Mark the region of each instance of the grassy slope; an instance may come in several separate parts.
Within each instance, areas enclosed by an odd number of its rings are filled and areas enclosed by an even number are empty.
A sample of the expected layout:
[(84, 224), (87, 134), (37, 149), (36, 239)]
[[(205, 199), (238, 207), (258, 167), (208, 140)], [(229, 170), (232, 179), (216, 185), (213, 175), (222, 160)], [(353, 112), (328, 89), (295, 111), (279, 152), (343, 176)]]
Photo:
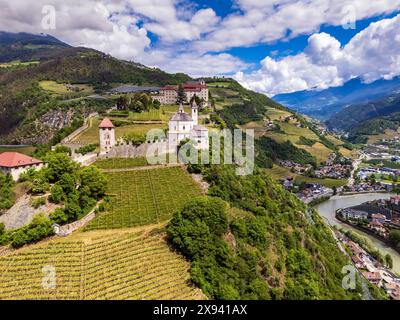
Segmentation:
[[(126, 134), (145, 134), (152, 129), (165, 129), (167, 125), (165, 124), (134, 124), (118, 127), (115, 130), (117, 139), (122, 138)], [(100, 120), (96, 118), (91, 119), (89, 128), (76, 137), (73, 141), (82, 143), (83, 144), (92, 144), (99, 143), (99, 128)]]
[[(118, 60), (93, 50), (81, 48), (66, 48), (60, 52), (56, 51), (52, 56), (38, 64), (34, 64), (17, 68), (0, 68), (0, 138), (12, 135), (16, 129), (27, 123), (35, 120), (35, 112), (51, 100), (51, 107), (56, 108), (64, 100), (90, 94), (92, 89), (100, 90), (108, 90), (111, 83), (124, 83), (161, 86), (167, 84), (177, 84), (191, 79), (183, 74), (172, 75), (159, 70), (124, 61)], [(83, 91), (66, 93), (64, 83), (80, 85)], [(43, 86), (45, 90), (39, 86), (39, 82)], [(49, 81), (44, 83), (40, 81)]]
[[(243, 129), (254, 129), (256, 138), (263, 136), (269, 137), (279, 142), (283, 142), (289, 140), (297, 147), (305, 150), (311, 153), (317, 159), (318, 163), (326, 161), (333, 151), (321, 143), (319, 138), (313, 131), (308, 128), (301, 128), (297, 127), (298, 122), (295, 120), (288, 123), (282, 121), (287, 116), (294, 115), (289, 110), (279, 109), (272, 103), (265, 105), (266, 110), (263, 116), (279, 124), (284, 133), (280, 133), (268, 130), (263, 121), (250, 121), (240, 126)], [(241, 103), (245, 103), (246, 99), (243, 95), (229, 87), (229, 82), (222, 80), (220, 83), (215, 81), (211, 83), (210, 91), (216, 102), (216, 106), (217, 110), (228, 108), (233, 104)], [(317, 141), (312, 147), (299, 144), (298, 143), (301, 136), (310, 139)], [(342, 142), (332, 136), (327, 135), (327, 140), (334, 140), (338, 147), (344, 143)], [(348, 156), (350, 151), (340, 146), (340, 150)]]
[[(185, 260), (170, 249), (164, 239), (164, 233), (156, 226), (149, 226), (145, 228), (106, 231), (78, 232), (66, 238), (58, 238), (18, 250), (10, 254), (0, 257), (0, 299), (147, 299), (198, 299), (203, 297), (199, 290), (188, 284), (189, 275), (188, 271), (189, 265)], [(56, 274), (56, 287), (52, 289), (45, 289), (41, 286), (45, 275), (42, 271), (44, 266), (54, 267)]]

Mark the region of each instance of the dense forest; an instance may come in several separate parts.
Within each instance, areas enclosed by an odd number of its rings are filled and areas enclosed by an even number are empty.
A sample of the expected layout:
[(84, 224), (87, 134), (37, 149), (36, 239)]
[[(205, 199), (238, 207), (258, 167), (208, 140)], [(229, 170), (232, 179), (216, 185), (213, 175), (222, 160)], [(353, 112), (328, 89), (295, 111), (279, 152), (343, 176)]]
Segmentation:
[(184, 209), (175, 215), (168, 228), (169, 239), (181, 252), (191, 260), (191, 270), (192, 280), (211, 298), (220, 299), (359, 299), (360, 286), (354, 291), (345, 291), (341, 285), (342, 277), (341, 268), (349, 263), (339, 250), (331, 232), (314, 210), (309, 208), (274, 182), (267, 174), (257, 168), (253, 175), (242, 177), (236, 176), (234, 166), (221, 165), (217, 166), (191, 166), (190, 171), (201, 172), (210, 185), (209, 196), (196, 199), (186, 205)]

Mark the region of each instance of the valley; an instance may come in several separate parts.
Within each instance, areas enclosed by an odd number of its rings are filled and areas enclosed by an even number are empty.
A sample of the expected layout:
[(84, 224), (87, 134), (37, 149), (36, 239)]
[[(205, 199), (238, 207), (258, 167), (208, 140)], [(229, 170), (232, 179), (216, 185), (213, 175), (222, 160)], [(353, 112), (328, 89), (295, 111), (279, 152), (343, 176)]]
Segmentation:
[[(221, 300), (244, 299), (361, 299), (360, 289), (346, 291), (341, 285), (341, 268), (350, 262), (348, 257), (341, 252), (330, 229), (314, 209), (306, 204), (323, 196), (351, 192), (347, 188), (360, 153), (360, 146), (351, 144), (346, 138), (329, 130), (319, 121), (292, 110), (262, 94), (246, 89), (233, 79), (225, 77), (193, 79), (184, 74), (169, 74), (157, 69), (118, 59), (94, 50), (60, 45), (55, 50), (54, 43), (33, 48), (24, 42), (20, 63), (5, 54), (0, 59), (4, 65), (0, 70), (0, 141), (10, 147), (0, 147), (0, 151), (24, 153), (36, 158), (44, 167), (22, 173), (16, 181), (0, 180), (0, 201), (6, 212), (21, 194), (29, 197), (31, 206), (57, 206), (50, 212), (43, 212), (28, 223), (17, 228), (0, 228), (0, 299), (214, 299)], [(197, 127), (195, 146), (199, 155), (202, 134), (223, 129), (253, 129), (255, 141), (255, 166), (253, 174), (244, 177), (234, 174), (239, 164), (149, 164), (145, 151), (153, 144), (163, 145), (166, 141), (146, 141), (146, 133), (153, 128), (168, 131), (167, 140), (178, 136), (178, 150), (189, 136), (187, 126)], [(59, 233), (59, 227), (67, 229), (77, 222), (80, 228), (65, 236)], [(55, 270), (55, 279), (47, 278), (50, 287), (43, 286), (43, 273), (48, 274)], [(203, 98), (188, 95), (206, 90), (208, 94)]]

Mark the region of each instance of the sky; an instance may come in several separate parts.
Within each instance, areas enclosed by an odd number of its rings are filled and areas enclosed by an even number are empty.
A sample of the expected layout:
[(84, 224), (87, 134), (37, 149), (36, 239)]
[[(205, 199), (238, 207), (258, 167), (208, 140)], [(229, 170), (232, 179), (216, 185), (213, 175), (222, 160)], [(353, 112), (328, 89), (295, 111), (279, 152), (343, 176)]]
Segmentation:
[(341, 85), (356, 77), (367, 83), (382, 79), (390, 80), (400, 74), (400, 0), (171, 0), (34, 0), (0, 0), (0, 30), (12, 32), (44, 33), (50, 34), (71, 45), (90, 47), (110, 54), (118, 58), (139, 62), (151, 67), (158, 67), (168, 72), (183, 72), (195, 77), (221, 75), (233, 77), (246, 87), (270, 96), (304, 90), (320, 90)]

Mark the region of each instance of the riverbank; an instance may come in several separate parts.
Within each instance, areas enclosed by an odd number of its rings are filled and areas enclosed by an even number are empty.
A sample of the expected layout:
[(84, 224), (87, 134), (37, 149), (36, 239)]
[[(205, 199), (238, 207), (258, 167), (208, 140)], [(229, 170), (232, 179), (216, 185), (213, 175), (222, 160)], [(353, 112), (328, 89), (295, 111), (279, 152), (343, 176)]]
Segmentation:
[(353, 224), (348, 221), (341, 216), (337, 211), (335, 215), (338, 220), (345, 224), (346, 224), (351, 227), (357, 229), (362, 232), (366, 233), (380, 241), (387, 244), (387, 245), (400, 254), (400, 248), (396, 248), (389, 239), (383, 237), (375, 233), (371, 230), (367, 228), (365, 228), (356, 224)]
[(398, 274), (400, 274), (400, 254), (395, 250), (384, 242), (383, 242), (368, 234), (338, 220), (335, 216), (336, 210), (341, 208), (354, 206), (370, 201), (381, 199), (389, 199), (394, 194), (371, 193), (369, 194), (361, 194), (341, 196), (337, 195), (322, 203), (314, 206), (321, 217), (325, 219), (330, 226), (336, 226), (340, 229), (341, 228), (355, 232), (360, 236), (367, 239), (371, 245), (380, 251), (383, 255), (390, 254), (393, 259), (393, 271)]

